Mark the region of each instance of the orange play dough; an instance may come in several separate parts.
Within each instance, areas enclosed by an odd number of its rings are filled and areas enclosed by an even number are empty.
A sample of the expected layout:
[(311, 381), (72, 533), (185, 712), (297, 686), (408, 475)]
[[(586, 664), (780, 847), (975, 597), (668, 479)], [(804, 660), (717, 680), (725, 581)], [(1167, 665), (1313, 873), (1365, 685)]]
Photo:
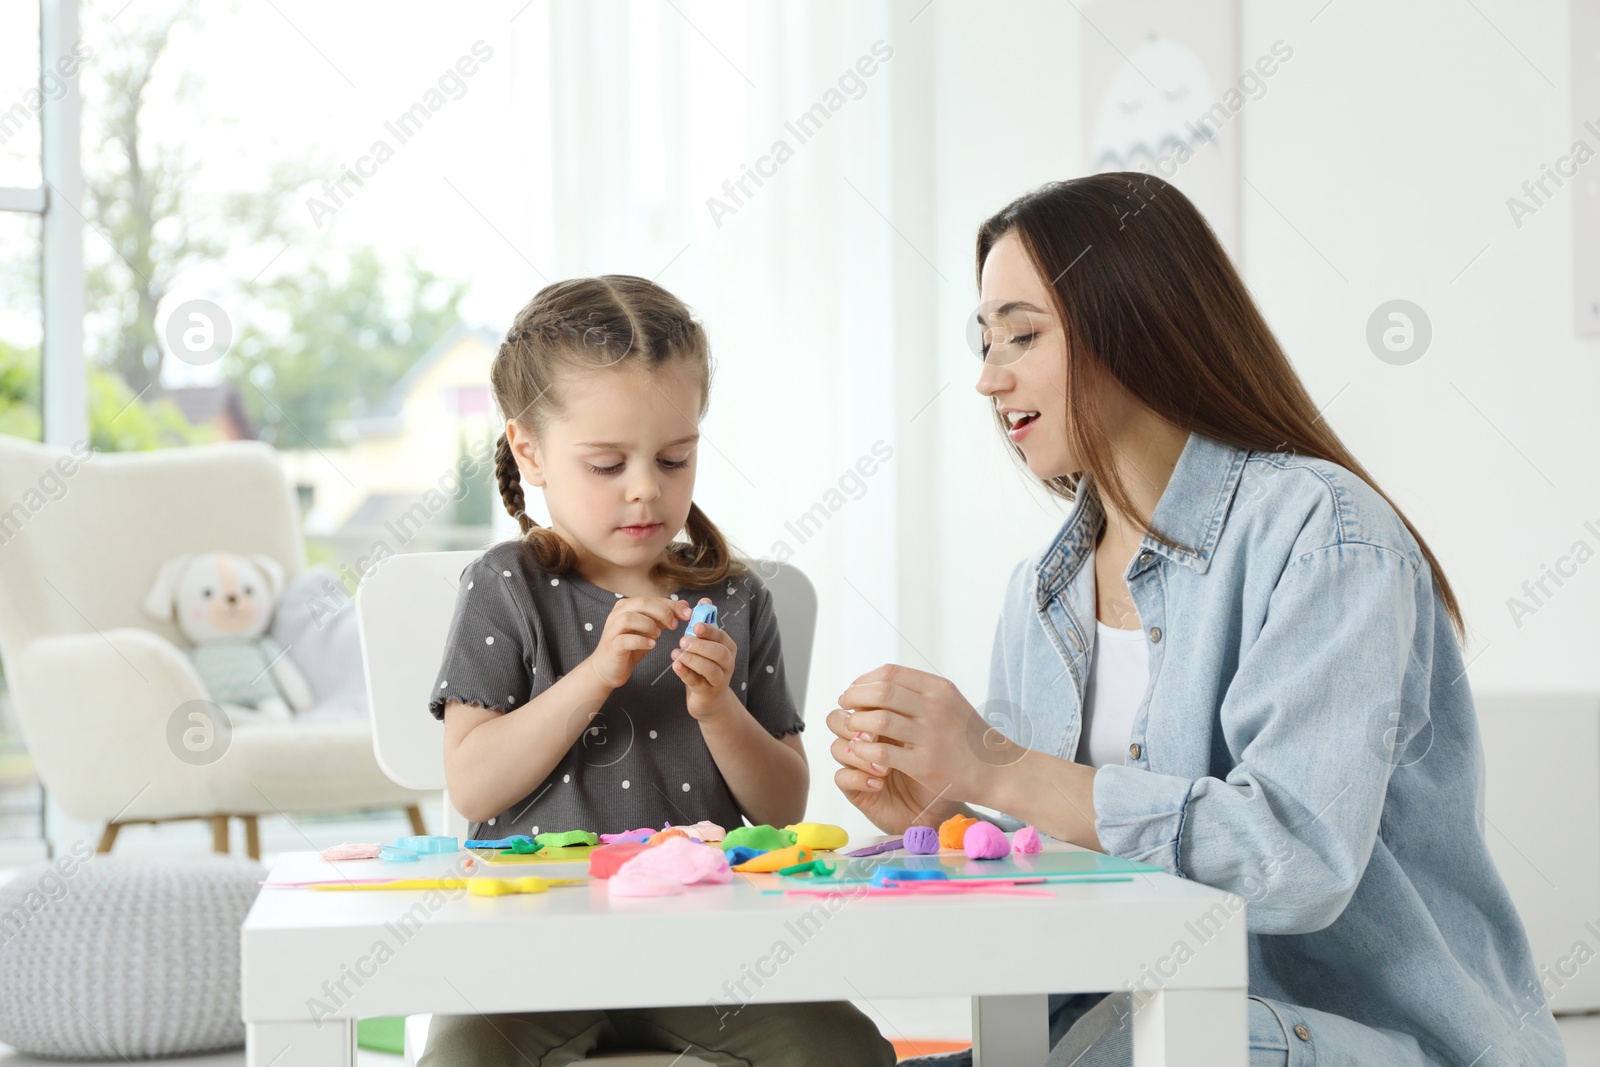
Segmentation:
[(966, 829), (980, 820), (975, 818), (962, 815), (955, 815), (941, 824), (939, 828), (939, 839), (941, 848), (957, 850), (962, 849)]
[(766, 873), (775, 872), (783, 868), (811, 861), (814, 857), (811, 849), (802, 845), (796, 845), (766, 852), (732, 868), (735, 872), (748, 873)]
[(657, 845), (670, 838), (675, 837), (681, 837), (692, 840), (684, 830), (675, 827), (661, 830), (655, 833), (647, 840), (647, 844), (652, 845)]

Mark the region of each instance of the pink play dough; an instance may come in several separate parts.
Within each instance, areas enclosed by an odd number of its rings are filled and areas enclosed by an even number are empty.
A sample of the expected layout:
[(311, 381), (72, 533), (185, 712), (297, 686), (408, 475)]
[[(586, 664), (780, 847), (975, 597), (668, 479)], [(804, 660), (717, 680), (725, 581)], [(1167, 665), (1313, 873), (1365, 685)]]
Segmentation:
[(1011, 852), (1010, 842), (994, 824), (980, 820), (967, 828), (963, 837), (963, 848), (969, 858), (976, 859), (996, 859), (1004, 857)]
[(1042, 851), (1042, 845), (1037, 829), (1030, 825), (1016, 831), (1013, 841), (1013, 849), (1018, 853), (1036, 853)]
[[(705, 843), (711, 843), (721, 841), (726, 835), (725, 829), (712, 821), (701, 821), (693, 824), (678, 824), (675, 828), (683, 830), (691, 836)], [(674, 828), (672, 824), (667, 824), (669, 828)]]
[(697, 843), (685, 837), (671, 837), (627, 860), (608, 881), (612, 894), (625, 896), (664, 895), (659, 886), (650, 886), (651, 882), (670, 882), (680, 887), (673, 892), (682, 892), (682, 886), (698, 882), (721, 883), (731, 882), (733, 876), (722, 850), (716, 846)]
[(601, 844), (611, 844), (623, 841), (645, 841), (657, 831), (648, 827), (612, 834), (603, 834), (598, 835)]
[(682, 894), (686, 892), (687, 887), (681, 882), (674, 879), (639, 875), (626, 875), (619, 872), (607, 881), (609, 895), (621, 897), (655, 897)]

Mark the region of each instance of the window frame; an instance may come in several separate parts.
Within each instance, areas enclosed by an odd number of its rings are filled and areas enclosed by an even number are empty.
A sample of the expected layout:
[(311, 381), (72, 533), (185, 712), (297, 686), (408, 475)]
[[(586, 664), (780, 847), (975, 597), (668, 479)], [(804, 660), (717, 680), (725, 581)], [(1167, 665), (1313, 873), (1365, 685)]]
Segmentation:
[(44, 94), (43, 74), (58, 57), (69, 55), (79, 36), (80, 0), (39, 0), (40, 51), (39, 89), (44, 101), (41, 113), (41, 184), (37, 187), (0, 187), (0, 210), (40, 215), (41, 394), (43, 439), (46, 444), (66, 448), (89, 439), (87, 373), (84, 351), (85, 274), (83, 248), (83, 177), (81, 151), (82, 102), (79, 77), (64, 79), (65, 91), (55, 100)]

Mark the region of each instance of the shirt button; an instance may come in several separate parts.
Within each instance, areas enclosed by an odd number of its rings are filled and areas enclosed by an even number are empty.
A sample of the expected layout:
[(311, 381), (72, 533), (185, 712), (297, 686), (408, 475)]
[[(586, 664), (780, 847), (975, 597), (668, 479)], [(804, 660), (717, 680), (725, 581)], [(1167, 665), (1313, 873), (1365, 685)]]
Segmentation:
[(1142, 751), (1141, 745), (1138, 743), (1132, 743), (1129, 747), (1129, 753), (1132, 758), (1136, 760), (1139, 759)]
[(1149, 638), (1154, 643), (1159, 643), (1162, 637), (1162, 630), (1158, 627), (1151, 627), (1149, 631)]
[(1303, 1024), (1297, 1024), (1294, 1028), (1295, 1033), (1301, 1040), (1309, 1040), (1310, 1036), (1309, 1029)]
[(1139, 557), (1139, 563), (1143, 565), (1147, 565), (1152, 561), (1153, 557), (1152, 553), (1148, 551), (1142, 551)]

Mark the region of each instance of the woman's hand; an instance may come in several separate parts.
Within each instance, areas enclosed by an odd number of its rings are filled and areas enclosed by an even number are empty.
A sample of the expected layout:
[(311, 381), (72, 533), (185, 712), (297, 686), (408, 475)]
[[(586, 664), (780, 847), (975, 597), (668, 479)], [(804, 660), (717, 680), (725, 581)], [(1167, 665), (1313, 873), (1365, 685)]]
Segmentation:
[(847, 799), (875, 825), (888, 834), (902, 834), (912, 825), (937, 825), (961, 810), (961, 806), (898, 770), (876, 768), (852, 747), (875, 739), (871, 734), (861, 734), (850, 725), (853, 716), (840, 709), (836, 709), (827, 716), (827, 725), (837, 736), (830, 749), (832, 755), (842, 766), (834, 775), (835, 782)]
[(693, 609), (685, 602), (662, 597), (641, 597), (616, 600), (608, 617), (596, 648), (586, 660), (598, 678), (611, 689), (616, 689), (625, 683), (637, 665), (656, 644), (656, 639), (664, 629), (676, 629), (679, 620), (687, 620)]
[[(872, 818), (872, 813), (850, 792), (891, 793), (891, 799), (875, 805), (897, 814), (906, 797), (926, 805), (935, 797), (955, 808), (966, 801), (993, 808), (997, 769), (1018, 762), (1027, 751), (983, 719), (950, 680), (936, 675), (888, 663), (858, 678), (839, 698), (840, 711), (829, 714), (829, 724), (844, 744), (842, 759), (839, 740), (834, 743), (834, 757), (855, 773), (838, 772), (836, 780), (853, 802)], [(855, 741), (857, 732), (868, 736)]]
[[(684, 682), (687, 690), (687, 711), (699, 722), (726, 709), (724, 696), (731, 696), (728, 686), (736, 661), (738, 647), (727, 632), (706, 622), (699, 622), (680, 641), (680, 647), (672, 651), (673, 669)], [(711, 603), (710, 598), (701, 598), (700, 603)]]

